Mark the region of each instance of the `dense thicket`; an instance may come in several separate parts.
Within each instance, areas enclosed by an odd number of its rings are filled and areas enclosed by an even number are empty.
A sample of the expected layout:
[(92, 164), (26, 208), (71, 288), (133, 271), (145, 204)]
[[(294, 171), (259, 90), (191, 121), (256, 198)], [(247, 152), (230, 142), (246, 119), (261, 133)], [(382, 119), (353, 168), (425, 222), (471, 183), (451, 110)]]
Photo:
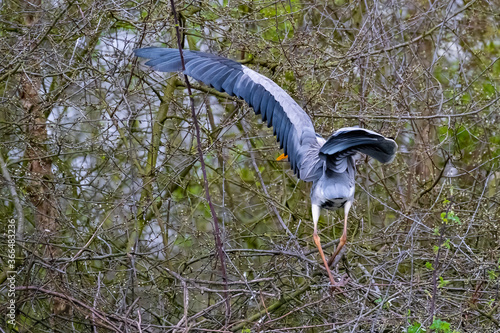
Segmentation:
[[(350, 216), (346, 252), (333, 274), (347, 284), (330, 294), (328, 281), (313, 242), (308, 183), (296, 180), (287, 163), (275, 161), (281, 153), (270, 131), (245, 104), (192, 80), (193, 95), (211, 200), (218, 218), (225, 262), (218, 257), (214, 233), (214, 221), (205, 195), (203, 174), (185, 81), (179, 74), (154, 73), (132, 54), (133, 49), (149, 45), (177, 47), (174, 19), (169, 1), (7, 1), (0, 2), (0, 144), (1, 189), (0, 230), (7, 233), (10, 220), (17, 226), (16, 295), (16, 328), (21, 332), (71, 332), (260, 331), (417, 332), (419, 328), (439, 332), (499, 331), (499, 245), (500, 124), (499, 120), (500, 40), (499, 1), (242, 1), (176, 1), (183, 47), (237, 59), (280, 84), (310, 115), (319, 133), (325, 137), (342, 126), (361, 126), (395, 138), (400, 148), (394, 163), (387, 165), (359, 156), (356, 200)], [(15, 331), (7, 322), (9, 277), (7, 238), (0, 239), (0, 328)], [(342, 231), (341, 213), (323, 213), (319, 230), (326, 252), (331, 253)], [(280, 219), (293, 235), (285, 232)]]

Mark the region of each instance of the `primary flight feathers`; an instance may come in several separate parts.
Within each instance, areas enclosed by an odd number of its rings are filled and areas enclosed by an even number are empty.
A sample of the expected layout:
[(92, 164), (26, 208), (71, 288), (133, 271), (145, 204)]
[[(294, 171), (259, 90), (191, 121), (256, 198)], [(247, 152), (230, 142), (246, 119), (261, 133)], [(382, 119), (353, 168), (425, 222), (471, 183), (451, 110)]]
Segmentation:
[[(243, 99), (254, 109), (256, 114), (261, 114), (262, 120), (267, 123), (267, 127), (273, 127), (273, 132), (290, 161), (292, 168), (299, 178), (308, 181), (317, 181), (323, 173), (324, 166), (334, 165), (335, 172), (343, 172), (343, 159), (349, 158), (357, 152), (365, 153), (383, 163), (391, 162), (395, 155), (397, 148), (395, 141), (372, 131), (359, 128), (343, 128), (338, 130), (326, 141), (315, 133), (313, 123), (307, 114), (285, 91), (270, 79), (233, 60), (202, 52), (183, 50), (185, 66), (184, 73), (218, 90)], [(145, 63), (155, 70), (165, 72), (182, 71), (182, 66), (179, 49), (160, 48), (151, 47), (134, 50), (136, 55), (150, 60)]]

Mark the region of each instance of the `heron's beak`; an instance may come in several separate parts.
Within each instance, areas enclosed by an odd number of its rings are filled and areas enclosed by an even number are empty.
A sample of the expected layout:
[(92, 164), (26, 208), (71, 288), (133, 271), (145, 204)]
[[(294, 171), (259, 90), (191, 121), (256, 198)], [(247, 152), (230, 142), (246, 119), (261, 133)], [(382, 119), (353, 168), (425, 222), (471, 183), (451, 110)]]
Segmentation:
[(280, 161), (284, 159), (288, 158), (288, 155), (282, 154), (275, 160)]

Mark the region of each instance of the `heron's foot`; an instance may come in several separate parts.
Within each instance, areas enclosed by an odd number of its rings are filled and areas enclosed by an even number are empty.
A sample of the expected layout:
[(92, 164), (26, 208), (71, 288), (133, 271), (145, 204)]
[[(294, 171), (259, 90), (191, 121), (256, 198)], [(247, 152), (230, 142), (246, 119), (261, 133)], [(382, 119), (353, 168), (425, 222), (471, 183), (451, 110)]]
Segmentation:
[(348, 276), (346, 275), (345, 275), (337, 282), (331, 283), (330, 288), (331, 292), (332, 292), (336, 290), (340, 292), (343, 292), (343, 289), (347, 284), (349, 280)]

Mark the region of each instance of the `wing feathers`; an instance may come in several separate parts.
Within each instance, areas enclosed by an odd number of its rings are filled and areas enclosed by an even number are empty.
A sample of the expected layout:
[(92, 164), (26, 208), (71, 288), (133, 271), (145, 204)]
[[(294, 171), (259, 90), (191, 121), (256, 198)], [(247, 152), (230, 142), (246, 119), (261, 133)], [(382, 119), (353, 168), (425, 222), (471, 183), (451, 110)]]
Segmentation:
[(232, 72), (230, 75), (225, 81), (222, 86), (222, 87), (226, 93), (227, 92), (230, 95), (234, 96), (235, 94), (233, 90), (235, 83), (242, 75), (242, 73), (237, 71)]
[[(229, 94), (244, 99), (249, 105), (253, 107), (256, 114), (261, 114), (262, 121), (267, 122), (268, 127), (273, 126), (273, 134), (277, 136), (281, 148), (288, 154), (292, 169), (298, 174), (299, 178), (303, 175), (310, 181), (317, 176), (317, 164), (321, 164), (318, 155), (318, 146), (315, 150), (316, 154), (313, 160), (307, 153), (313, 144), (317, 144), (313, 125), (311, 119), (293, 99), (278, 85), (266, 77), (232, 60), (206, 53), (195, 51), (184, 51), (185, 73), (194, 78), (214, 87), (217, 91), (224, 91)], [(157, 70), (168, 72), (181, 70), (182, 66), (178, 49), (154, 48), (142, 48), (134, 51), (137, 56), (151, 59), (145, 64)], [(304, 158), (311, 159), (306, 162)]]
[(291, 124), (288, 119), (285, 119), (284, 122), (284, 129), (282, 138), (283, 138), (282, 144), (283, 144), (284, 151), (285, 155), (288, 155), (288, 138), (291, 126)]
[(389, 163), (394, 159), (397, 149), (397, 145), (395, 141), (375, 132), (369, 130), (358, 128), (342, 128), (335, 132), (325, 143), (321, 148), (319, 152), (320, 157), (326, 160), (327, 166), (337, 172), (343, 172), (347, 167), (347, 159), (358, 152), (368, 155), (383, 163)]
[(201, 76), (200, 80), (204, 82), (208, 82), (212, 87), (216, 87), (213, 85), (216, 84), (218, 82), (215, 78), (218, 73), (224, 70), (223, 69), (223, 68), (216, 67), (212, 65), (211, 68), (206, 71), (206, 73)]
[(224, 89), (222, 87), (227, 78), (231, 75), (231, 72), (225, 71), (222, 68), (221, 71), (214, 75), (214, 77), (212, 81), (212, 85), (216, 90), (220, 91), (224, 91)]
[(281, 139), (281, 138), (279, 134), (281, 123), (283, 116), (281, 106), (277, 103), (276, 103), (274, 108), (273, 115), (273, 120), (272, 124), (273, 128), (273, 134), (277, 136), (278, 143), (279, 141), (280, 143)]
[(267, 124), (268, 128), (272, 126), (274, 117), (274, 112), (275, 104), (277, 103), (275, 99), (269, 94), (270, 95), (268, 103), (266, 107), (267, 119)]

